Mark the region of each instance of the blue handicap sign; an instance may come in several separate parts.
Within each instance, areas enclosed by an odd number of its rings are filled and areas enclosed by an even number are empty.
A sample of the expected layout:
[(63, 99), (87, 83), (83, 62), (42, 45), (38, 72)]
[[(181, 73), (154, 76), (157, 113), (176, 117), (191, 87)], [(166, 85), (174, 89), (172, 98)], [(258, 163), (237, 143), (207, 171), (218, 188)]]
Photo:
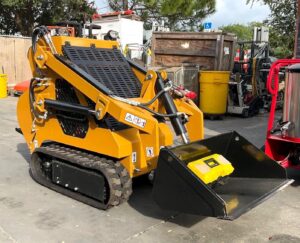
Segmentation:
[(205, 23), (204, 24), (204, 29), (211, 29), (212, 27), (212, 23), (211, 22), (207, 22)]

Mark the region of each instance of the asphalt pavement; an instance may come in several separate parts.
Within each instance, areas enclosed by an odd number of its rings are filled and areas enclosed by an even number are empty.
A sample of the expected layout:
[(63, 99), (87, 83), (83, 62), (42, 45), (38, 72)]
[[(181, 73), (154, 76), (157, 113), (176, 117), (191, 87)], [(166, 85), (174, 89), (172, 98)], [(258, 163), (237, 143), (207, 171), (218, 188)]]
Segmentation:
[[(99, 210), (74, 200), (41, 186), (32, 180), (28, 172), (30, 155), (23, 137), (14, 130), (17, 126), (16, 115), (16, 108), (17, 98), (9, 97), (0, 100), (0, 190), (0, 242), (62, 242), (66, 243), (73, 242), (81, 243), (86, 242), (185, 242), (300, 242), (300, 188), (297, 181), (250, 211), (233, 221), (229, 221), (206, 217), (186, 215), (175, 212), (164, 211), (157, 206), (151, 196), (152, 186), (145, 180), (141, 179), (134, 181), (133, 195), (128, 202), (107, 211)], [(205, 120), (205, 130), (207, 137), (232, 130), (236, 130), (260, 148), (264, 142), (268, 115), (264, 114), (256, 117), (246, 119), (228, 116), (221, 120)]]

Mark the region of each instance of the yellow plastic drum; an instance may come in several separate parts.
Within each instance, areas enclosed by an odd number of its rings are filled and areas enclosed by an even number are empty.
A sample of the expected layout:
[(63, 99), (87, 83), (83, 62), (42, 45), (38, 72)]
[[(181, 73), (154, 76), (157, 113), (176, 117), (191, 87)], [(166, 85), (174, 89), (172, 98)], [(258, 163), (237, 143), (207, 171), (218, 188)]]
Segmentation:
[(228, 85), (230, 77), (230, 71), (200, 71), (200, 78), (199, 76), (200, 84), (200, 90), (199, 94), (200, 98), (200, 108), (202, 112), (208, 115), (222, 115), (226, 113), (227, 101), (228, 89)]
[(5, 74), (0, 74), (0, 98), (4, 98), (7, 97), (7, 75)]

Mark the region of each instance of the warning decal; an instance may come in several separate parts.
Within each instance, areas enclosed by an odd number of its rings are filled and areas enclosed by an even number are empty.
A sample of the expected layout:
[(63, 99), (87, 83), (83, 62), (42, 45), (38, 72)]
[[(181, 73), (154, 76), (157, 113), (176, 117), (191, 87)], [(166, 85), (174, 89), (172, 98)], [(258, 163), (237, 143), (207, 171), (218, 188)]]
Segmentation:
[(146, 120), (141, 118), (129, 113), (126, 113), (125, 119), (126, 121), (142, 128), (144, 128), (146, 124)]
[(146, 147), (146, 153), (147, 157), (154, 157), (154, 151), (153, 147)]
[(132, 152), (132, 162), (135, 163), (136, 163), (137, 159), (137, 153), (136, 152)]

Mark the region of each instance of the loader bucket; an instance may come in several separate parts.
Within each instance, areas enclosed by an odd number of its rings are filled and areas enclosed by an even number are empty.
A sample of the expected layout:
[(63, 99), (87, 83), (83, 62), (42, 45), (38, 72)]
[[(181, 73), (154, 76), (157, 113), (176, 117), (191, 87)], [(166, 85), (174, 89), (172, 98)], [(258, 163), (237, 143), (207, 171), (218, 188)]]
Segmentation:
[[(192, 143), (171, 148), (163, 148), (160, 153), (154, 182), (153, 193), (154, 199), (161, 208), (189, 214), (195, 214), (233, 220), (265, 200), (277, 191), (290, 184), (292, 180), (287, 179), (285, 170), (279, 164), (268, 157), (261, 151), (236, 132), (232, 132), (220, 135)], [(224, 185), (218, 185), (214, 187), (207, 185), (188, 168), (186, 161), (180, 159), (182, 152), (191, 153), (195, 158), (199, 146), (204, 147), (223, 156), (230, 161), (234, 168), (234, 172), (229, 177), (227, 181)]]

